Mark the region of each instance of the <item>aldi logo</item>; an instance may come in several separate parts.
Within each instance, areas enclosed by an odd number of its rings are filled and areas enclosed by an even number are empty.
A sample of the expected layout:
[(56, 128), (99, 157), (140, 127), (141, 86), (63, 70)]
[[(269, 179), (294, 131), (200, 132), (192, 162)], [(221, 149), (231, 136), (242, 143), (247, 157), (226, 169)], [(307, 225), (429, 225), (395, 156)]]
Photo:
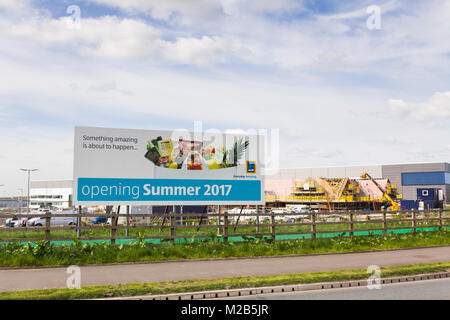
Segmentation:
[(250, 174), (255, 174), (256, 172), (256, 161), (246, 161), (246, 172)]

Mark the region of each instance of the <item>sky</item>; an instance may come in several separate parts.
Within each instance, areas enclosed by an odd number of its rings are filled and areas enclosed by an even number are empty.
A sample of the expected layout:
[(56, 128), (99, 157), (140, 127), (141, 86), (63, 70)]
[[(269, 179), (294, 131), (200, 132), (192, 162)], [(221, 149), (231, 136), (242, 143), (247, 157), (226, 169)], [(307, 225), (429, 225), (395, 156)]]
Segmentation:
[[(279, 167), (312, 167), (423, 162), (450, 162), (450, 0), (371, 0), (349, 1), (327, 0), (95, 0), (64, 1), (0, 0), (0, 186), (0, 197), (20, 194), (19, 188), (26, 192), (26, 174), (18, 168), (39, 168), (31, 177), (36, 180), (73, 178), (73, 126), (91, 126), (142, 129), (194, 129), (194, 121), (201, 121), (204, 129), (235, 130), (265, 129), (270, 134), (279, 132)], [(372, 9), (379, 8), (380, 16)]]

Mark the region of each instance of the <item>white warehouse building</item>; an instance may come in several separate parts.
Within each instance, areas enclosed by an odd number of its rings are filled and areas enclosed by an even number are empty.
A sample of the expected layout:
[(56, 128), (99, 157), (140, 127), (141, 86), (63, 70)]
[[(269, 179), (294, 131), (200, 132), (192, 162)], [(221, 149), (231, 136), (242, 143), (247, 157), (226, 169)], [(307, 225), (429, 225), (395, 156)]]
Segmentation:
[(34, 209), (41, 208), (47, 208), (52, 207), (60, 209), (66, 209), (72, 207), (72, 192), (73, 184), (72, 180), (57, 180), (51, 181), (30, 181), (30, 207)]

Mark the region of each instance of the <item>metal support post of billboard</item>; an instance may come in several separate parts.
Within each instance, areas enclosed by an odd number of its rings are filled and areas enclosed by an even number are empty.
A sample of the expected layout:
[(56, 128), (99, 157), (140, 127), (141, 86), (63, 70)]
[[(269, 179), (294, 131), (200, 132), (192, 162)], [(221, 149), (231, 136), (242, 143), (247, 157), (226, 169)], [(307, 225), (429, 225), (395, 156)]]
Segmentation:
[(260, 206), (258, 205), (256, 205), (256, 232), (259, 233), (259, 222)]
[(130, 218), (130, 207), (128, 204), (126, 207), (126, 237), (129, 237)]
[(81, 224), (82, 207), (80, 205), (78, 208), (78, 212), (79, 214), (77, 218), (77, 228), (76, 233), (78, 240), (81, 236), (81, 226), (82, 222)]
[(199, 221), (197, 228), (197, 233), (199, 231), (203, 222), (204, 215), (202, 214)]
[(110, 243), (111, 245), (115, 245), (116, 244), (117, 230), (118, 215), (120, 211), (120, 206), (121, 205), (117, 206), (117, 212), (112, 216), (111, 221)]
[(316, 213), (312, 211), (310, 211), (311, 217), (311, 237), (312, 239), (316, 239)]
[(51, 221), (51, 213), (49, 212), (48, 211), (45, 215), (45, 228), (46, 226), (45, 233), (45, 239), (46, 241), (50, 241), (51, 233), (50, 235), (51, 229), (50, 231)]
[(274, 210), (271, 210), (270, 217), (270, 228), (271, 238), (272, 242), (275, 242), (276, 238), (275, 221), (275, 215), (273, 211)]
[(217, 234), (220, 235), (221, 233), (221, 215), (220, 217), (221, 210), (221, 206), (219, 205), (216, 207), (218, 208), (217, 211), (218, 214), (217, 219)]
[(223, 236), (224, 242), (228, 242), (228, 225), (229, 223), (228, 218), (228, 214), (227, 210), (224, 210), (223, 225)]
[(183, 205), (181, 205), (180, 208), (180, 219), (181, 225), (184, 225), (183, 210)]
[(242, 214), (244, 208), (244, 204), (243, 206), (242, 204), (241, 209), (236, 222), (234, 227), (234, 231), (236, 231), (240, 220), (240, 218)]
[(351, 238), (352, 237), (354, 236), (354, 215), (355, 214), (351, 213), (349, 215), (349, 226), (350, 230), (349, 234)]
[(173, 206), (172, 210), (173, 211), (169, 213), (170, 217), (170, 230), (169, 228), (170, 236), (170, 242), (173, 243), (174, 243), (174, 238), (176, 235), (175, 217), (175, 206)]
[(161, 233), (164, 225), (165, 224), (166, 216), (169, 207), (167, 206), (165, 206), (165, 209), (164, 214), (162, 219), (161, 224), (159, 231), (159, 233)]
[[(174, 204), (172, 208), (173, 214), (176, 214), (176, 207)], [(176, 218), (174, 222), (176, 225), (177, 223)]]

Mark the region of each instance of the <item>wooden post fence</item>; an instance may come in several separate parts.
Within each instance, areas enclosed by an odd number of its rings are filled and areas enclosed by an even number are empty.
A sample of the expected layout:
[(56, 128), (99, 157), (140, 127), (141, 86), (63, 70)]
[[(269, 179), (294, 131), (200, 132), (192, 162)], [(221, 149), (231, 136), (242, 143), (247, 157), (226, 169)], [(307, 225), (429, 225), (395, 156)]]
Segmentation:
[(312, 211), (310, 212), (311, 216), (311, 237), (312, 239), (316, 239), (316, 217), (315, 212)]
[(81, 228), (82, 222), (81, 224), (82, 218), (82, 208), (80, 205), (78, 208), (78, 212), (79, 216), (77, 218), (77, 225), (76, 234), (77, 238), (80, 238), (81, 236)]
[(126, 237), (129, 237), (130, 218), (130, 207), (128, 204), (126, 207)]
[(112, 245), (115, 245), (116, 243), (117, 233), (117, 229), (118, 215), (120, 212), (120, 206), (117, 207), (117, 212), (111, 218), (111, 224), (110, 241)]
[(224, 242), (228, 242), (228, 228), (229, 224), (228, 217), (228, 211), (226, 210), (224, 210), (223, 223), (223, 236)]
[(50, 228), (51, 224), (51, 219), (50, 217), (51, 213), (49, 212), (48, 211), (45, 215), (45, 224), (46, 228), (45, 233), (45, 239), (46, 241), (50, 241), (51, 236), (50, 232), (51, 232)]
[[(111, 235), (107, 237), (112, 245), (119, 243), (117, 239), (129, 238), (130, 230), (150, 229), (156, 231), (162, 227), (170, 230), (162, 234), (148, 235), (147, 239), (168, 239), (173, 244), (177, 235), (177, 228), (184, 228), (183, 231), (188, 231), (187, 225), (179, 223), (181, 214), (172, 209), (165, 212), (165, 216), (168, 220), (166, 224), (159, 226), (160, 220), (149, 225), (133, 225), (129, 223), (130, 211), (128, 207), (126, 213), (121, 214), (119, 205), (115, 211), (112, 206), (107, 206), (106, 217), (110, 218), (111, 224), (105, 227), (88, 224), (82, 228), (80, 224), (81, 220), (96, 217), (97, 213), (82, 212), (81, 207), (78, 207), (78, 211), (73, 211), (63, 216), (78, 218), (76, 226), (72, 225), (74, 221), (67, 225), (54, 224), (55, 217), (51, 213), (39, 214), (30, 214), (30, 218), (36, 216), (41, 219), (39, 223), (33, 226), (20, 226), (16, 228), (0, 227), (0, 242), (12, 241), (10, 237), (3, 236), (3, 232), (12, 233), (16, 231), (30, 233), (20, 241), (37, 241), (41, 240), (52, 241), (71, 241), (74, 237), (58, 237), (53, 230), (77, 230), (78, 239), (86, 239), (78, 235), (81, 230), (92, 230), (93, 236), (89, 239), (106, 239), (99, 233), (107, 231)], [(310, 221), (303, 221), (299, 223), (297, 219), (292, 223), (278, 223), (277, 212), (268, 208), (258, 208), (257, 213), (245, 214), (247, 216), (255, 216), (268, 215), (270, 219), (270, 224), (260, 224), (260, 230), (259, 234), (274, 241), (279, 239), (281, 235), (293, 235), (300, 225), (307, 230), (307, 234), (311, 234), (311, 239), (320, 238), (319, 232), (331, 232), (336, 224), (341, 226), (345, 233), (351, 237), (364, 236), (357, 228), (359, 214), (366, 214), (373, 219), (368, 221), (365, 231), (382, 231), (384, 235), (390, 231), (390, 223), (388, 214), (396, 214), (388, 211), (379, 211), (370, 213), (353, 211), (346, 213), (350, 217), (342, 221), (330, 223), (327, 219), (317, 219), (323, 215), (315, 212), (309, 212)], [(447, 226), (450, 219), (443, 210), (430, 210), (426, 211), (403, 211), (409, 216), (400, 218), (401, 225), (395, 224), (391, 229), (406, 230), (411, 233), (418, 233), (423, 226), (422, 221), (432, 225), (435, 229), (444, 230)], [(205, 220), (204, 228), (210, 230), (215, 233), (215, 228), (220, 228), (220, 234), (225, 242), (229, 242), (233, 233), (230, 234), (230, 227), (234, 227), (232, 216), (239, 217), (239, 214), (231, 214), (225, 210), (221, 213), (211, 214), (210, 218), (218, 216), (222, 217), (220, 225), (217, 219)], [(10, 213), (0, 213), (0, 220), (4, 221), (9, 218), (18, 219), (17, 215)], [(191, 234), (187, 234), (185, 238), (196, 237), (209, 237), (208, 235), (195, 233), (195, 226)], [(249, 235), (255, 235), (253, 222), (241, 222), (250, 229)], [(119, 217), (126, 217), (127, 221), (126, 227), (118, 226)], [(33, 230), (40, 230), (40, 238), (33, 238)], [(198, 218), (198, 214), (186, 212), (186, 216)], [(271, 230), (263, 230), (261, 226), (269, 226)], [(144, 214), (134, 214), (138, 217), (149, 217)], [(238, 234), (245, 234), (245, 229)], [(382, 229), (379, 227), (382, 222)], [(277, 228), (281, 224), (282, 228)], [(121, 229), (125, 230), (122, 234)]]
[(438, 212), (438, 230), (441, 231), (442, 229), (442, 212), (441, 208)]
[(271, 210), (270, 219), (270, 228), (271, 238), (274, 243), (276, 239), (275, 221), (275, 215), (273, 211), (274, 210)]
[(256, 205), (256, 232), (259, 233), (259, 222), (260, 206), (258, 205)]
[(221, 231), (220, 224), (221, 226), (221, 215), (220, 217), (221, 211), (221, 207), (219, 204), (217, 207), (217, 214), (218, 212), (217, 221), (217, 226), (218, 224), (217, 231), (217, 235), (219, 235)]
[(350, 237), (353, 237), (354, 235), (354, 223), (353, 225), (354, 219), (354, 214), (352, 213), (349, 214), (349, 219), (350, 233)]
[[(174, 237), (176, 236), (176, 232), (175, 217), (175, 212), (171, 212), (170, 215), (170, 225), (169, 234), (171, 243), (174, 243), (175, 241)], [(175, 211), (174, 209), (173, 211)]]

